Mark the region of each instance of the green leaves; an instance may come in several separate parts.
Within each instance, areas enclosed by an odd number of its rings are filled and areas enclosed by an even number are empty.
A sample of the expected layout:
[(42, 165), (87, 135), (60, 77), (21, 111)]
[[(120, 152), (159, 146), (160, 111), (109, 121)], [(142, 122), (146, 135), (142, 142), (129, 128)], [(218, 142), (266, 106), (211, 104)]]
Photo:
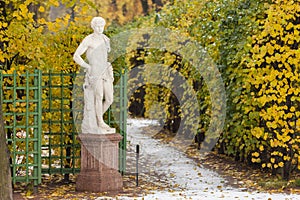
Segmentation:
[[(292, 165), (286, 164), (292, 161), (293, 165), (299, 165), (298, 157), (299, 153), (299, 107), (300, 103), (299, 92), (299, 65), (300, 55), (298, 50), (299, 44), (299, 19), (300, 7), (297, 2), (280, 0), (267, 3), (260, 1), (223, 0), (218, 2), (206, 1), (176, 1), (173, 6), (162, 9), (160, 20), (156, 21), (155, 25), (167, 27), (172, 30), (178, 30), (184, 35), (190, 36), (202, 45), (218, 66), (226, 87), (227, 101), (227, 117), (225, 127), (219, 146), (225, 147), (224, 151), (229, 155), (234, 155), (244, 160), (249, 160), (256, 163), (260, 163), (265, 167), (275, 170)], [(182, 67), (185, 63), (169, 53), (161, 52), (158, 57), (156, 52), (151, 51), (151, 56), (145, 54), (139, 58), (145, 62), (154, 61), (153, 57), (168, 65), (172, 65), (189, 79), (196, 81), (199, 77), (188, 77), (188, 74), (195, 73), (189, 65)], [(200, 103), (200, 128), (207, 129), (211, 115), (211, 98), (206, 86), (197, 91), (197, 97)], [(147, 89), (146, 100), (146, 109), (150, 108), (160, 90), (157, 88), (156, 92)], [(164, 95), (164, 105), (166, 113), (172, 102), (168, 99), (169, 95)], [(274, 160), (270, 160), (272, 152), (279, 152)], [(162, 80), (168, 80), (168, 75), (162, 74)], [(285, 159), (289, 154), (294, 155), (289, 159)], [(200, 79), (200, 85), (204, 86), (204, 82)], [(152, 20), (147, 19), (146, 26)], [(182, 87), (183, 91), (189, 92), (186, 88)], [(293, 144), (293, 149), (289, 147)]]

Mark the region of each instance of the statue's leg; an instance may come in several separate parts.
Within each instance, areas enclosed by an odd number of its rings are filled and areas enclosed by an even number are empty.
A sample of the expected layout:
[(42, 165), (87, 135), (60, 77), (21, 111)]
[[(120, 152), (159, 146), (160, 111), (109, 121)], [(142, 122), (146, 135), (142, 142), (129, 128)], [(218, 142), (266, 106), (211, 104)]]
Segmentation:
[(99, 127), (100, 125), (100, 124), (103, 120), (103, 104), (102, 106), (103, 102), (103, 82), (100, 78), (95, 84), (94, 93), (95, 91), (95, 109), (98, 125)]
[(98, 127), (108, 129), (106, 128), (111, 128), (104, 122), (103, 118), (103, 114), (106, 112), (103, 109), (103, 104), (104, 104), (103, 100), (104, 92), (104, 83), (105, 81), (101, 79), (99, 79), (96, 84), (95, 87), (95, 108), (97, 119)]
[(105, 100), (103, 104), (103, 112), (105, 113), (113, 102), (113, 91), (114, 93), (113, 86), (113, 82), (109, 80), (107, 80), (103, 82), (104, 84), (104, 94)]

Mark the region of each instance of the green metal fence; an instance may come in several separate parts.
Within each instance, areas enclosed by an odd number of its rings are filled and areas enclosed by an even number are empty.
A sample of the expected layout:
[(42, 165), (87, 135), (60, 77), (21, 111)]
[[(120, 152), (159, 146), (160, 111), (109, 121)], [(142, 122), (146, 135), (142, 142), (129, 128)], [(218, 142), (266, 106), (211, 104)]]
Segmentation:
[(42, 109), (43, 113), (42, 128), (43, 126), (42, 141), (42, 173), (53, 174), (57, 173), (64, 174), (76, 173), (80, 171), (80, 145), (76, 139), (77, 132), (75, 131), (75, 127), (72, 115), (72, 97), (73, 83), (75, 80), (76, 74), (72, 73), (47, 73), (42, 75), (43, 79), (42, 86), (42, 94), (43, 104)]
[(0, 79), (0, 83), (2, 87), (1, 96), (3, 104), (3, 111), (5, 127), (7, 134), (7, 139), (11, 152), (12, 179), (13, 183), (20, 182), (33, 182), (35, 186), (41, 182), (41, 134), (42, 130), (41, 121), (42, 112), (41, 105), (42, 102), (41, 97), (41, 80), (42, 76), (40, 71), (35, 71), (35, 73), (31, 74), (27, 72), (23, 74), (19, 74), (15, 72), (11, 74), (7, 74), (1, 73)]
[(111, 115), (110, 115), (109, 119), (113, 119), (110, 124), (115, 124), (117, 125), (117, 129), (119, 132), (123, 137), (122, 142), (119, 143), (119, 169), (122, 174), (124, 174), (126, 170), (126, 155), (127, 133), (127, 108), (128, 104), (127, 99), (127, 72), (125, 69), (124, 71), (120, 71), (115, 73), (116, 82), (115, 86), (114, 97), (115, 98), (114, 102), (110, 111), (110, 113), (112, 112), (115, 114)]
[[(13, 182), (29, 182), (34, 181), (34, 185), (38, 185), (41, 181), (41, 174), (64, 174), (66, 178), (70, 174), (74, 174), (80, 172), (80, 145), (76, 139), (80, 126), (80, 120), (82, 119), (83, 105), (83, 96), (82, 88), (83, 74), (65, 73), (42, 73), (37, 70), (33, 73), (27, 72), (23, 74), (14, 73), (10, 74), (1, 73), (0, 83), (2, 87), (1, 95), (5, 120), (5, 127), (7, 132), (9, 145), (11, 150)], [(126, 95), (127, 75), (126, 71), (119, 71), (115, 73), (114, 98), (114, 102), (106, 116), (107, 123), (116, 128), (123, 138), (120, 144), (119, 168), (120, 172), (124, 173), (126, 169), (126, 130), (127, 108), (127, 97)]]

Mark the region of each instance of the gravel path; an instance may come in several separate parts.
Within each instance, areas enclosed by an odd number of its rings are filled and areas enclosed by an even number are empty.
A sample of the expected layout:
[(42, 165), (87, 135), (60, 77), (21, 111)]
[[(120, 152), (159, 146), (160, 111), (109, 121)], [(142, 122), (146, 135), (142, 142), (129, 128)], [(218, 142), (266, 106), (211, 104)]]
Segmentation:
[[(171, 147), (162, 144), (148, 135), (143, 133), (142, 128), (146, 126), (157, 125), (155, 121), (138, 119), (129, 119), (127, 133), (128, 131), (129, 151), (128, 159), (129, 167), (129, 173), (135, 173), (135, 168), (134, 166), (135, 160), (133, 152), (136, 145), (140, 145), (140, 159), (139, 168), (140, 176), (146, 175), (150, 176), (149, 181), (156, 181), (158, 186), (159, 185), (163, 186), (159, 189), (148, 191), (143, 195), (136, 197), (118, 196), (117, 199), (146, 199), (169, 199), (198, 199), (226, 199), (230, 200), (235, 199), (251, 199), (255, 200), (260, 199), (269, 200), (300, 199), (300, 195), (274, 194), (254, 192), (248, 192), (247, 189), (240, 189), (229, 187), (224, 179), (215, 172), (205, 168), (187, 157), (181, 152)], [(108, 197), (99, 197), (97, 200), (104, 199)]]

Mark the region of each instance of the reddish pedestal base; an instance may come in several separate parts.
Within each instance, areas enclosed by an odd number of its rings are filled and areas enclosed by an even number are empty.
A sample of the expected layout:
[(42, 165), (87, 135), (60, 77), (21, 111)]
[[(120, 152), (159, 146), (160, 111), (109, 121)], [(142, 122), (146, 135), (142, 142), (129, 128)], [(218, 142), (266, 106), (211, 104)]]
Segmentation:
[(123, 183), (122, 177), (118, 170), (118, 160), (119, 150), (118, 145), (122, 137), (118, 134), (82, 134), (78, 136), (81, 144), (81, 169), (80, 173), (77, 177), (76, 184), (76, 190), (79, 191), (102, 192), (118, 192), (122, 191)]

